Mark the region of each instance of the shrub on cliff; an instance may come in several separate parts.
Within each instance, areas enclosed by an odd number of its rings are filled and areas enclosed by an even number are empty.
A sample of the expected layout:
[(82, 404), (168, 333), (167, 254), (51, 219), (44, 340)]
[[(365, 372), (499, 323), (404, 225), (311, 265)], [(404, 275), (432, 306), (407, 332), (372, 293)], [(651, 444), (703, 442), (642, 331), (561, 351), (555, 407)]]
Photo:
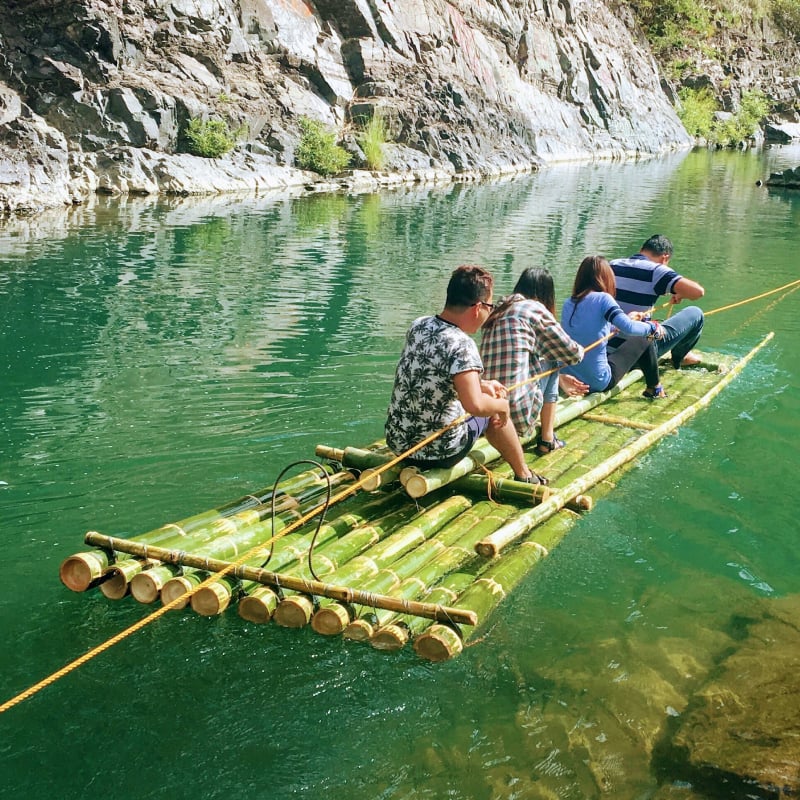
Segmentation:
[(688, 133), (697, 138), (703, 138), (710, 144), (722, 147), (736, 146), (754, 135), (761, 121), (769, 111), (769, 102), (763, 93), (757, 90), (742, 93), (739, 110), (723, 119), (718, 116), (719, 107), (716, 100), (708, 88), (697, 90), (684, 88), (679, 92), (682, 104), (678, 114)]
[(772, 5), (771, 14), (780, 27), (781, 27), (795, 39), (800, 41), (800, 0), (772, 0)]
[(298, 166), (302, 169), (307, 169), (318, 173), (324, 176), (334, 175), (342, 171), (350, 162), (350, 154), (342, 148), (336, 144), (336, 134), (328, 130), (319, 122), (302, 116), (299, 121), (302, 133), (300, 141), (295, 155)]
[(202, 120), (195, 118), (189, 121), (185, 133), (189, 152), (195, 155), (208, 158), (217, 158), (227, 153), (233, 148), (242, 129), (232, 132), (227, 123), (222, 120)]
[(364, 123), (358, 137), (358, 143), (362, 150), (366, 161), (369, 167), (374, 170), (383, 169), (384, 161), (383, 145), (387, 142), (387, 128), (384, 118), (379, 112), (375, 112), (369, 120)]

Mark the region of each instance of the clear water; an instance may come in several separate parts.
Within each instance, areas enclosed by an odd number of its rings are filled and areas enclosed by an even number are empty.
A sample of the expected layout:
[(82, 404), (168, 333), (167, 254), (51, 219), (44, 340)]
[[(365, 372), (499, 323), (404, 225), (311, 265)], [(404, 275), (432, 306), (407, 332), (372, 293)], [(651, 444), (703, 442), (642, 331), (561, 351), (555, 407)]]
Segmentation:
[[(800, 148), (754, 154), (696, 152), (653, 162), (559, 167), (514, 181), (347, 196), (107, 203), (0, 225), (0, 540), (2, 547), (0, 701), (9, 699), (139, 620), (150, 610), (130, 600), (113, 603), (98, 593), (72, 594), (58, 580), (58, 564), (81, 547), (86, 529), (130, 536), (267, 486), (288, 462), (313, 455), (315, 444), (360, 445), (380, 437), (396, 357), (410, 319), (439, 310), (448, 273), (461, 262), (491, 267), (503, 294), (525, 266), (548, 265), (563, 297), (583, 255), (629, 255), (652, 232), (668, 233), (676, 243), (675, 267), (706, 285), (705, 310), (715, 309), (797, 279), (800, 196), (755, 186), (771, 171), (800, 164)], [(770, 298), (709, 317), (704, 346), (742, 355), (772, 329), (777, 337), (715, 403), (645, 457), (500, 608), (476, 643), (450, 664), (430, 665), (408, 650), (392, 655), (316, 634), (245, 623), (233, 612), (212, 620), (181, 612), (162, 618), (0, 716), (0, 775), (5, 795), (38, 798), (284, 797), (409, 798), (640, 798), (657, 791), (651, 749), (731, 641), (730, 619), (800, 590), (800, 550), (797, 546), (798, 294)]]

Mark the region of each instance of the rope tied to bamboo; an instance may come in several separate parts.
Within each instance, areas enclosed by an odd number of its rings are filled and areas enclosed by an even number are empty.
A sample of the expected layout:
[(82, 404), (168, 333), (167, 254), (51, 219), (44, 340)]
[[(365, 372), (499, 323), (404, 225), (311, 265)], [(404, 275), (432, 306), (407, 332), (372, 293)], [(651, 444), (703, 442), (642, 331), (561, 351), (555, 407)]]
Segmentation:
[[(178, 597), (66, 665), (37, 683), (0, 705), (0, 714), (4, 712), (36, 694), (40, 691), (148, 625), (186, 601), (186, 594)], [(470, 415), (464, 415), (464, 419), (459, 418), (424, 439), (416, 445), (377, 468), (373, 474), (379, 474), (391, 468), (466, 419)], [(225, 569), (211, 575), (188, 592), (189, 597), (222, 578), (226, 574), (236, 569), (252, 556), (253, 552), (264, 547), (261, 545), (247, 552), (237, 561), (232, 563)], [(800, 278), (775, 289), (733, 304), (708, 312), (706, 316), (734, 308), (792, 287), (800, 285)], [(272, 542), (298, 528), (314, 516), (321, 507), (316, 507), (299, 518), (278, 534), (273, 536)], [(355, 493), (363, 485), (364, 481), (359, 478), (355, 483), (345, 488), (330, 500), (329, 506)], [(586, 347), (584, 351), (598, 345), (609, 337), (605, 337)], [(535, 378), (538, 379), (551, 371)]]

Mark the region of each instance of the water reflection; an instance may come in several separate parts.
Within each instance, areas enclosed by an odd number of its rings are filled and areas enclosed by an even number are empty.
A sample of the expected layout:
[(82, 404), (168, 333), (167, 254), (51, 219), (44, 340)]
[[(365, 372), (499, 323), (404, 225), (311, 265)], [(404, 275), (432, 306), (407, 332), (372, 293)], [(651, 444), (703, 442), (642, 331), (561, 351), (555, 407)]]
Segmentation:
[[(479, 262), (493, 269), (502, 294), (526, 266), (549, 266), (562, 298), (586, 253), (626, 254), (659, 229), (676, 240), (676, 266), (707, 285), (706, 309), (794, 280), (798, 199), (756, 187), (754, 182), (793, 154), (776, 150), (765, 155), (697, 153), (636, 164), (555, 167), (539, 174), (491, 184), (418, 187), (375, 194), (108, 202), (0, 226), (0, 508), (7, 583), (0, 606), (8, 647), (0, 655), (6, 697), (143, 616), (135, 605), (67, 594), (56, 578), (59, 560), (78, 550), (84, 529), (137, 533), (266, 485), (290, 460), (311, 455), (315, 444), (363, 444), (380, 436), (394, 366), (408, 322), (419, 314), (439, 311), (448, 274), (458, 263)], [(160, 797), (166, 787), (218, 797), (233, 791), (361, 798), (642, 797), (657, 791), (652, 758), (671, 720), (681, 720), (689, 698), (743, 631), (731, 619), (759, 615), (774, 600), (800, 591), (792, 476), (797, 473), (797, 406), (796, 296), (711, 317), (704, 337), (708, 345), (742, 353), (769, 328), (779, 332), (772, 346), (697, 420), (643, 459), (500, 608), (484, 636), (453, 663), (434, 667), (403, 651), (394, 658), (313, 634), (247, 625), (231, 614), (215, 620), (173, 615), (43, 694), (10, 720), (13, 746), (0, 754), (14, 788), (31, 797), (80, 797), (111, 774), (123, 797)], [(61, 747), (41, 743), (42, 726), (59, 728)], [(115, 754), (114, 765), (96, 757), (98, 743)]]

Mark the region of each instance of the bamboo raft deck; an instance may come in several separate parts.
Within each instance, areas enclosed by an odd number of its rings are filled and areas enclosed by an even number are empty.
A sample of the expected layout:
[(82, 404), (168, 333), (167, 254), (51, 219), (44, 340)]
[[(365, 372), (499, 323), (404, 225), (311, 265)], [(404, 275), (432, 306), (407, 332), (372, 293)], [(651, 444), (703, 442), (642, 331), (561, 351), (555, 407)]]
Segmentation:
[[(272, 621), (287, 628), (310, 625), (317, 633), (366, 642), (379, 650), (396, 651), (410, 642), (421, 657), (438, 662), (456, 656), (504, 598), (558, 544), (579, 517), (612, 490), (633, 459), (709, 404), (771, 337), (770, 333), (742, 359), (706, 353), (700, 366), (680, 371), (664, 366), (661, 378), (669, 397), (654, 402), (642, 398), (641, 372), (630, 373), (611, 391), (560, 401), (556, 421), (559, 434), (569, 445), (542, 458), (525, 446), (529, 466), (550, 478), (548, 488), (518, 483), (487, 441), (480, 439), (469, 455), (450, 470), (420, 471), (400, 465), (379, 471), (392, 456), (381, 441), (366, 448), (318, 446), (317, 457), (326, 462), (323, 469), (310, 469), (280, 483), (274, 493), (271, 486), (222, 506), (125, 540), (89, 531), (83, 541), (93, 549), (72, 555), (61, 564), (60, 580), (74, 592), (97, 588), (110, 600), (130, 596), (142, 603), (157, 602), (211, 616), (235, 605), (241, 618), (258, 625)], [(335, 491), (357, 485), (350, 496), (329, 508), (320, 527), (316, 519), (293, 525), (325, 502), (329, 479)]]

